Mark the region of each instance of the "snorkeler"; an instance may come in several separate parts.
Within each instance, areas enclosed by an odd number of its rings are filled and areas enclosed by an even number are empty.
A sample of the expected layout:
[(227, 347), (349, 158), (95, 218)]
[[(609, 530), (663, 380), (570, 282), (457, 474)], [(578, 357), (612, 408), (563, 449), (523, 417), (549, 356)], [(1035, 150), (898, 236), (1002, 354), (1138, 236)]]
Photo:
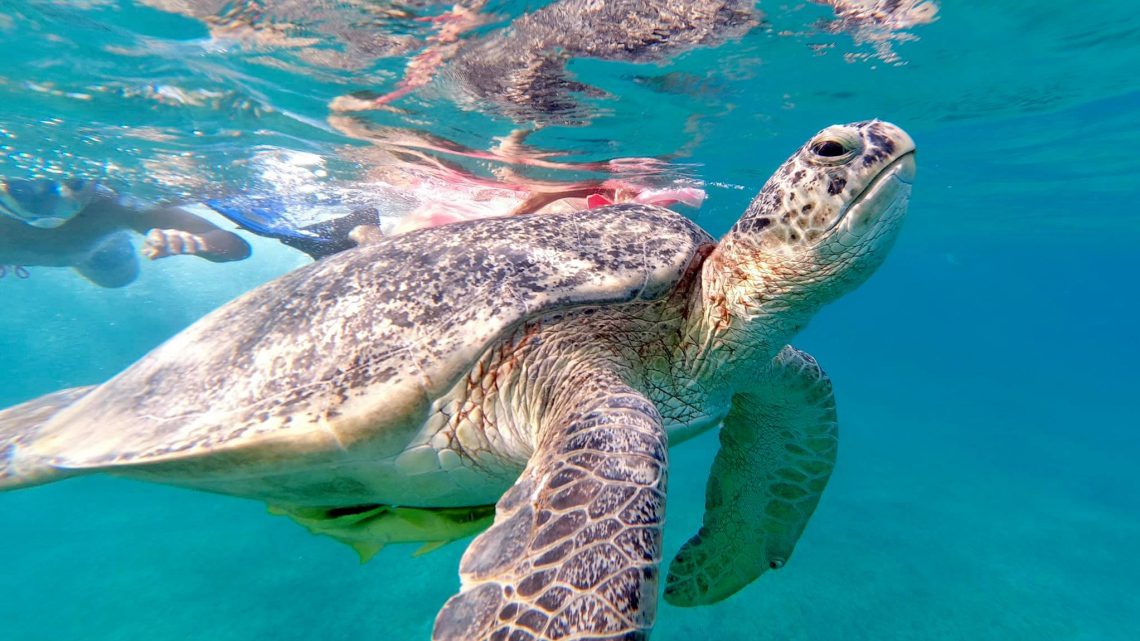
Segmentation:
[(139, 263), (129, 235), (132, 231), (146, 236), (142, 254), (151, 260), (176, 255), (193, 255), (215, 262), (238, 261), (250, 256), (250, 246), (238, 235), (218, 228), (206, 220), (177, 207), (151, 206), (131, 197), (123, 196), (96, 182), (82, 179), (50, 180), (0, 179), (0, 265), (12, 265), (14, 274), (27, 275), (26, 266), (70, 267), (96, 285), (111, 288), (122, 287), (134, 281), (139, 273)]
[[(365, 206), (346, 212), (342, 206), (310, 202), (302, 196), (293, 202), (271, 196), (242, 195), (229, 198), (208, 200), (204, 203), (243, 229), (301, 251), (316, 260), (389, 236), (427, 227), (499, 216), (569, 212), (627, 202), (671, 206), (678, 203), (698, 208), (705, 198), (703, 189), (688, 186), (672, 189), (624, 188), (618, 180), (568, 184), (561, 191), (541, 192), (542, 184), (530, 193), (518, 185), (486, 188), (473, 197), (474, 185), (458, 183), (440, 188), (430, 200), (425, 196), (429, 190), (411, 191), (395, 196), (391, 200), (415, 201), (414, 207), (397, 215), (381, 215), (379, 207)], [(294, 219), (315, 214), (322, 219), (308, 225), (296, 225)], [(383, 198), (391, 188), (374, 183), (377, 198)], [(486, 195), (491, 192), (497, 192), (493, 198)]]
[[(495, 151), (474, 150), (424, 131), (371, 126), (351, 118), (336, 115), (328, 121), (343, 134), (372, 144), (344, 149), (340, 157), (368, 169), (353, 181), (326, 181), (320, 156), (281, 150), (272, 153), (267, 174), (277, 177), (276, 184), (266, 179), (267, 190), (206, 199), (204, 203), (245, 230), (277, 240), (318, 260), (382, 237), (440, 225), (493, 217), (577, 211), (618, 203), (700, 207), (706, 194), (697, 182), (668, 175), (669, 163), (652, 158), (624, 158), (601, 162), (562, 163), (523, 145), (524, 132), (515, 132)], [(513, 170), (520, 166), (609, 174), (609, 177), (563, 181), (530, 179)], [(494, 166), (493, 177), (479, 175), (455, 159), (475, 159)]]

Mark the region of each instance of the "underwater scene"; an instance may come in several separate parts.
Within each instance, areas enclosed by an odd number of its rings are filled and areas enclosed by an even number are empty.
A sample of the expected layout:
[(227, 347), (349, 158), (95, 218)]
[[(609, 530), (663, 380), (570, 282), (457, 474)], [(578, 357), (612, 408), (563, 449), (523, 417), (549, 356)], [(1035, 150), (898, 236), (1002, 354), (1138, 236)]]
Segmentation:
[(1140, 214), (1140, 16), (1132, 2), (841, 0), (786, 2), (642, 0), (3, 0), (0, 30), (0, 640), (529, 639), (969, 640), (1140, 640), (1140, 412)]

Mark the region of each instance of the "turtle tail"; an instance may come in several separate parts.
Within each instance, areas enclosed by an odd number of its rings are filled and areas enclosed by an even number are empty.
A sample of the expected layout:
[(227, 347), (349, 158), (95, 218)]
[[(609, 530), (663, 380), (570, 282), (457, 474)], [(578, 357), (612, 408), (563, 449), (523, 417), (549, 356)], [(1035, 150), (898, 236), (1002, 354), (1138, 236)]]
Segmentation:
[(58, 412), (68, 407), (88, 394), (96, 386), (87, 386), (67, 389), (48, 394), (4, 410), (0, 410), (0, 491), (11, 490), (51, 482), (66, 477), (68, 473), (45, 462), (24, 460), (17, 457), (19, 449), (34, 442), (41, 436), (45, 426)]

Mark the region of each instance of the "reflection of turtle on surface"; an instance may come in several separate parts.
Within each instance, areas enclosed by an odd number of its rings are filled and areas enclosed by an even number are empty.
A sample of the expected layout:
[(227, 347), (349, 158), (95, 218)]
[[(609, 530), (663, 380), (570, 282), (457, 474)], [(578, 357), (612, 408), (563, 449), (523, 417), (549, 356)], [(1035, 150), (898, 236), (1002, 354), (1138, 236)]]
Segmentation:
[[(590, 59), (644, 64), (663, 62), (695, 48), (713, 48), (741, 38), (765, 22), (755, 0), (555, 0), (514, 18), (504, 27), (487, 30), (468, 40), (460, 37), (488, 20), (480, 14), (484, 1), (457, 2), (452, 11), (438, 17), (441, 30), (425, 42), (423, 50), (409, 61), (403, 77), (390, 92), (377, 96), (362, 94), (340, 96), (329, 104), (334, 111), (359, 111), (391, 108), (393, 103), (439, 76), (448, 95), (467, 108), (499, 112), (519, 122), (581, 124), (591, 119), (580, 98), (607, 96), (605, 91), (575, 79), (567, 67), (572, 59)], [(884, 45), (879, 53), (893, 63), (899, 56), (889, 52), (889, 41), (910, 38), (896, 32), (935, 20), (938, 5), (928, 0), (809, 0), (833, 8), (835, 18), (819, 23), (826, 32), (849, 32), (857, 42), (878, 41)], [(799, 11), (798, 2), (779, 6), (763, 4), (766, 13)]]
[(131, 231), (146, 235), (142, 254), (151, 259), (184, 254), (198, 256), (214, 262), (242, 260), (250, 255), (249, 245), (237, 235), (220, 229), (206, 220), (179, 208), (150, 206), (129, 197), (118, 195), (108, 188), (90, 180), (9, 180), (0, 180), (0, 265), (70, 267), (90, 281), (104, 287), (122, 287), (134, 281), (139, 271), (138, 259), (130, 239)]
[[(786, 344), (819, 308), (857, 286), (878, 267), (901, 227), (914, 171), (913, 143), (902, 130), (875, 120), (824, 129), (779, 169), (719, 244), (688, 219), (664, 208), (622, 204), (583, 212), (488, 219), (409, 232), (340, 253), (279, 278), (216, 310), (102, 386), (57, 392), (0, 413), (0, 487), (11, 489), (96, 471), (264, 500), (308, 527), (361, 546), (369, 529), (353, 525), (396, 505), (420, 510), (469, 508), (460, 525), (475, 523), (485, 506), (496, 502), (494, 523), (468, 547), (460, 567), (462, 587), (436, 618), (434, 639), (644, 639), (654, 622), (670, 446), (721, 424), (721, 446), (709, 479), (704, 525), (675, 558), (666, 581), (665, 599), (683, 606), (719, 601), (787, 561), (829, 478), (838, 443), (831, 385), (814, 359)], [(382, 520), (376, 543), (397, 539)]]

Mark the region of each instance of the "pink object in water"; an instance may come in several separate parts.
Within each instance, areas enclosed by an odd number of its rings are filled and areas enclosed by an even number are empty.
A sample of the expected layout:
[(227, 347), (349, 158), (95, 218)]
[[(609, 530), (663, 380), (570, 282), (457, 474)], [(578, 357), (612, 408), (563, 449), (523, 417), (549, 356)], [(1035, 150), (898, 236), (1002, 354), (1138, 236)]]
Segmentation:
[(599, 193), (595, 193), (586, 197), (586, 202), (587, 208), (591, 209), (614, 204), (614, 201), (605, 195)]
[(656, 189), (646, 189), (637, 194), (631, 201), (638, 203), (665, 206), (678, 203), (693, 207), (700, 207), (707, 195), (703, 189), (688, 187), (682, 188)]

